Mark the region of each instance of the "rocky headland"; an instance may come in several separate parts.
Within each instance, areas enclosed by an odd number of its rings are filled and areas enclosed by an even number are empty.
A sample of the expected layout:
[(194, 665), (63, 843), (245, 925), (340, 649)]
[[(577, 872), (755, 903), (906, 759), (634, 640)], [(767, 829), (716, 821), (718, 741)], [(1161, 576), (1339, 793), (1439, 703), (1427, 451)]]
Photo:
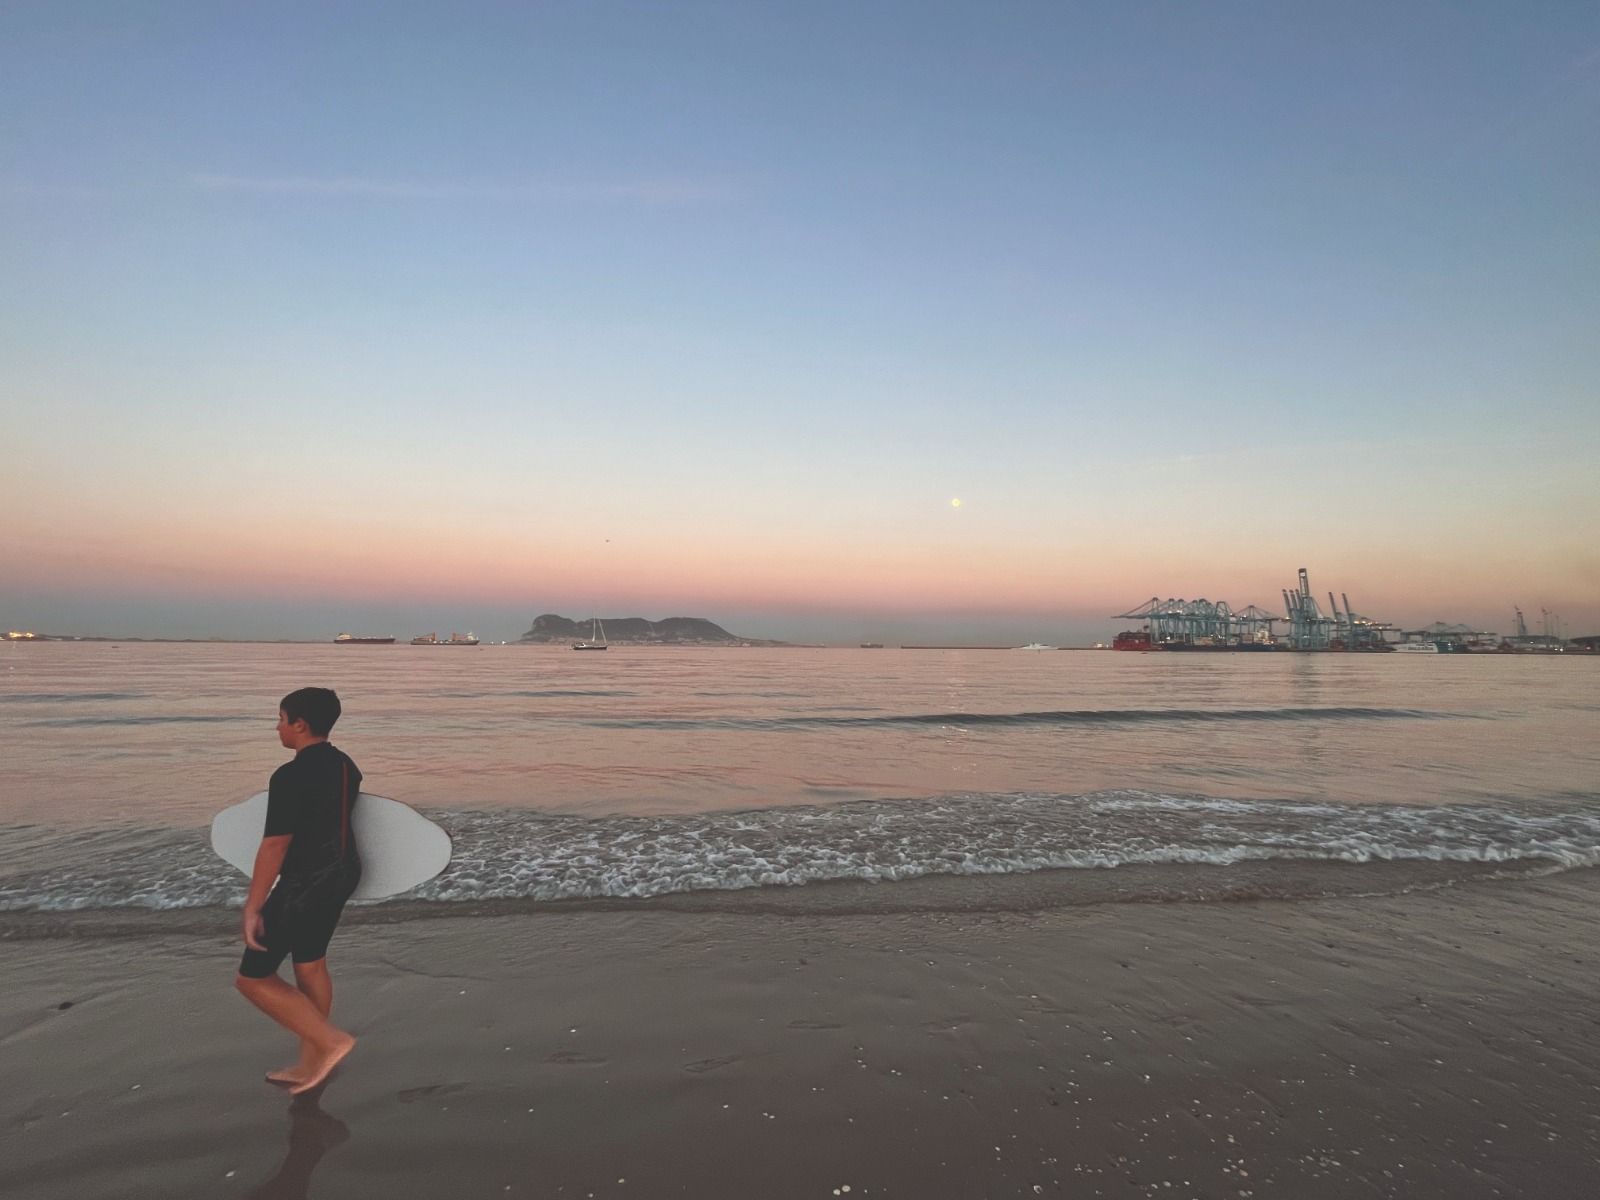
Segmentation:
[[(732, 634), (708, 619), (691, 617), (672, 617), (657, 621), (636, 617), (626, 618), (600, 618), (607, 642), (619, 644), (752, 646), (767, 646), (784, 644), (768, 640), (747, 638)], [(593, 618), (574, 619), (547, 612), (535, 618), (531, 627), (518, 641), (532, 644), (555, 643), (587, 639), (591, 635)]]

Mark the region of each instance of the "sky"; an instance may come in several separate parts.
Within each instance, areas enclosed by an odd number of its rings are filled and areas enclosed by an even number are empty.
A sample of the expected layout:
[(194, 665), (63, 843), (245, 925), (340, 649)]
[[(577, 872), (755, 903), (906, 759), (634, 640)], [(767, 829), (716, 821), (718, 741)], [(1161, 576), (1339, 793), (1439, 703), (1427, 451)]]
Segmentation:
[(1276, 608), (1299, 567), (1367, 615), (1410, 627), (1438, 619), (1509, 632), (1513, 605), (1558, 613), (1568, 634), (1600, 633), (1600, 14), (1586, 3), (828, 3), (71, 3), (12, 0), (0, 21), (0, 626), (79, 634), (303, 638), (457, 630), (515, 639), (539, 613), (707, 617), (745, 635), (797, 640), (1095, 640), (1131, 623), (1110, 619), (1158, 595)]

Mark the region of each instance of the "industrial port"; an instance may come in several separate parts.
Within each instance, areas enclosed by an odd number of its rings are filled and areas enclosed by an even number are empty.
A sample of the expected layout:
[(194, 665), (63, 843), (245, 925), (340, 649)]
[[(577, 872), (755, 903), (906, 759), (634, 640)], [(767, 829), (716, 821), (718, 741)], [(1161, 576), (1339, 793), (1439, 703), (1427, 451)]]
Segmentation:
[(1600, 649), (1595, 638), (1568, 639), (1561, 637), (1559, 616), (1543, 611), (1542, 632), (1530, 633), (1520, 607), (1514, 607), (1516, 633), (1506, 636), (1440, 622), (1422, 629), (1405, 630), (1356, 612), (1345, 593), (1327, 592), (1328, 608), (1324, 611), (1311, 587), (1307, 569), (1301, 567), (1294, 587), (1282, 589), (1283, 616), (1268, 612), (1252, 604), (1236, 611), (1225, 601), (1150, 598), (1148, 602), (1113, 618), (1143, 622), (1139, 628), (1117, 634), (1110, 648), (1128, 651), (1242, 652), (1485, 653), (1593, 653)]

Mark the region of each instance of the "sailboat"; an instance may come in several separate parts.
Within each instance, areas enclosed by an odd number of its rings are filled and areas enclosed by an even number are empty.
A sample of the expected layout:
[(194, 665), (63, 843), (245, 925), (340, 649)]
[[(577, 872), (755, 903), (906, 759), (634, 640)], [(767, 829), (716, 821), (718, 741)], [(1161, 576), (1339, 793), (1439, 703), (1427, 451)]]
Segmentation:
[(573, 643), (572, 649), (588, 651), (603, 651), (608, 649), (602, 624), (596, 616), (593, 620), (590, 638)]

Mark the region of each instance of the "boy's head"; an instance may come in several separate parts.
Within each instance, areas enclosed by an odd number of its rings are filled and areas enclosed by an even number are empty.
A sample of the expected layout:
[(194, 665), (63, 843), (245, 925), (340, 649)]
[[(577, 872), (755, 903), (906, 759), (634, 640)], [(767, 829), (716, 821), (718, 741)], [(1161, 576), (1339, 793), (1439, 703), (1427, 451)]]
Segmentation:
[(318, 687), (304, 687), (285, 695), (280, 703), (279, 737), (286, 746), (291, 744), (290, 735), (299, 731), (302, 722), (304, 731), (316, 739), (326, 738), (343, 710), (334, 690)]

